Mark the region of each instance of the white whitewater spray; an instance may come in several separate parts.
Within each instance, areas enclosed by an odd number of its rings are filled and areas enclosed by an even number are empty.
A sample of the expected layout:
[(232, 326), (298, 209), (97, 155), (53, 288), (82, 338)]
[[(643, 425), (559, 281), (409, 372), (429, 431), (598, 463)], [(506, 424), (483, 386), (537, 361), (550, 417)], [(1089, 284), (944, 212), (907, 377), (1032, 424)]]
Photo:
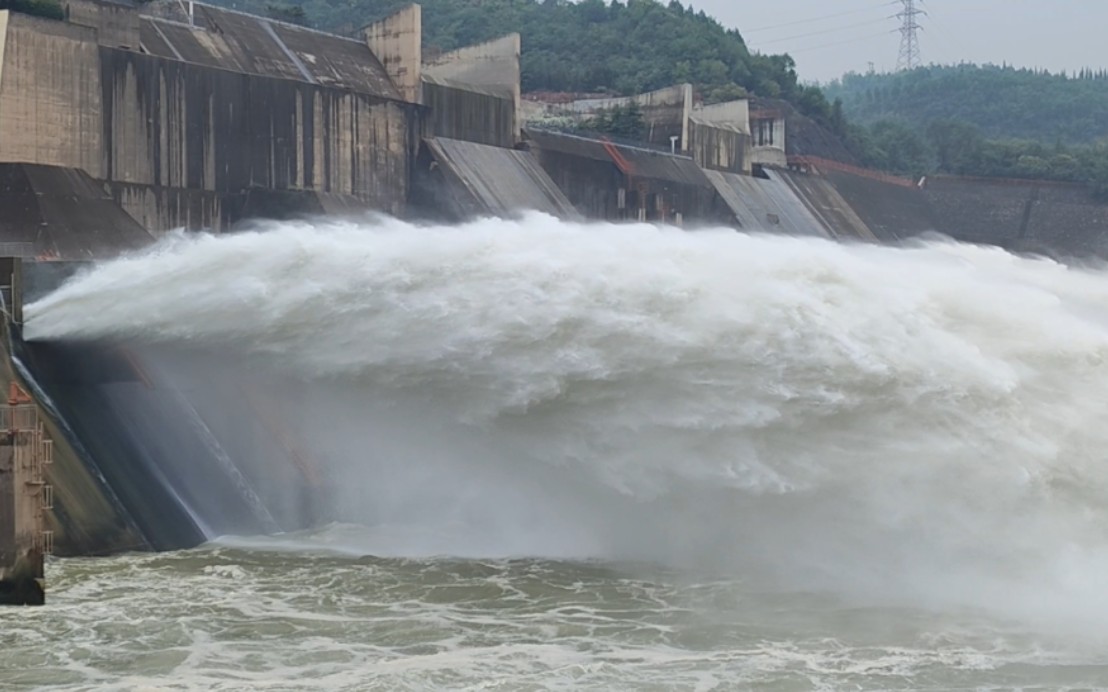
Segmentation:
[[(458, 227), (416, 227), (397, 221), (288, 223), (234, 236), (172, 236), (150, 252), (105, 263), (26, 309), (28, 338), (118, 338), (200, 346), (252, 356), (341, 389), (345, 410), (365, 410), (364, 426), (408, 441), (377, 449), (395, 462), (377, 469), (351, 503), (372, 504), (382, 524), (461, 522), (473, 533), (437, 550), (668, 559), (697, 564), (764, 567), (798, 585), (849, 589), (893, 598), (954, 600), (1042, 614), (1108, 613), (1101, 586), (1108, 568), (1108, 275), (978, 247), (936, 241), (905, 248), (839, 245), (817, 240), (637, 226), (575, 225), (536, 215), (517, 221), (483, 221)], [(512, 524), (512, 538), (497, 546), (490, 523)]]

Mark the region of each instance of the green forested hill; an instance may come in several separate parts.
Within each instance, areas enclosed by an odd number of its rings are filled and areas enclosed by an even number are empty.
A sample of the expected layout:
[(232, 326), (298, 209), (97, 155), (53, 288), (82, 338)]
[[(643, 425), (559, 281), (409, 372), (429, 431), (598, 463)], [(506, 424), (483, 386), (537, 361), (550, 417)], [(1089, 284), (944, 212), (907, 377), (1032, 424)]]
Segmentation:
[(848, 75), (824, 88), (828, 97), (841, 101), (845, 115), (853, 125), (848, 128), (852, 145), (866, 165), (905, 174), (942, 173), (990, 177), (1042, 179), (1089, 183), (1108, 198), (1108, 72), (1086, 70), (1071, 76), (1002, 66), (931, 66), (894, 74)]
[(997, 66), (958, 65), (941, 67), (932, 66), (895, 74), (850, 74), (824, 88), (828, 98), (842, 99), (845, 113), (853, 121), (868, 125), (890, 118), (921, 129), (936, 121), (955, 121), (975, 126), (988, 138), (1035, 140), (1046, 143), (1087, 144), (1108, 137), (1108, 72), (1085, 71), (1069, 76), (1034, 70)]
[[(822, 124), (834, 126), (833, 110), (820, 89), (799, 83), (792, 59), (785, 55), (768, 56), (750, 53), (738, 31), (726, 29), (710, 16), (683, 6), (678, 0), (664, 3), (654, 0), (490, 0), (421, 0), (425, 47), (449, 50), (515, 32), (522, 33), (523, 91), (540, 90), (631, 94), (685, 82), (694, 82), (708, 100), (726, 100), (747, 92), (785, 99)], [(276, 4), (270, 0), (213, 0), (234, 9), (304, 21), (315, 28), (347, 34), (410, 3), (412, 0), (285, 0)]]

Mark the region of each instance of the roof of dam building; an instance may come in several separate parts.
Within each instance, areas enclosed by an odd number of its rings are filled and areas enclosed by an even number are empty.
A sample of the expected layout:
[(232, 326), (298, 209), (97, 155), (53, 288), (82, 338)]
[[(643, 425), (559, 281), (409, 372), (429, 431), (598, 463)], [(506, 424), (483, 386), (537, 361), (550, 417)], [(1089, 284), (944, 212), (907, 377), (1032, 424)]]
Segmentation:
[(153, 242), (153, 237), (136, 221), (119, 207), (89, 175), (81, 170), (36, 164), (14, 163), (0, 163), (0, 196), (4, 201), (4, 214), (0, 216), (0, 252), (5, 255), (54, 259), (88, 259), (109, 257), (130, 249), (136, 249)]
[(395, 100), (403, 99), (378, 59), (364, 42), (269, 19), (199, 3), (189, 3), (191, 14), (179, 2), (155, 3), (145, 9), (140, 28), (142, 50), (157, 56), (211, 67), (276, 78), (301, 81), (328, 87), (342, 88)]
[(420, 76), (422, 81), (430, 84), (463, 90), (495, 97), (500, 98), (513, 99), (514, 95), (511, 87), (507, 85), (489, 85), (473, 84), (458, 80), (440, 77), (424, 73)]
[(424, 141), (432, 155), (441, 166), (449, 171), (455, 185), (460, 185), (482, 213), (498, 216), (509, 216), (523, 210), (535, 210), (563, 218), (578, 218), (577, 210), (529, 152), (445, 138), (430, 138)]
[(612, 163), (628, 176), (673, 182), (706, 188), (712, 187), (704, 172), (692, 158), (618, 143), (601, 141), (570, 134), (539, 129), (527, 128), (525, 137), (538, 149)]

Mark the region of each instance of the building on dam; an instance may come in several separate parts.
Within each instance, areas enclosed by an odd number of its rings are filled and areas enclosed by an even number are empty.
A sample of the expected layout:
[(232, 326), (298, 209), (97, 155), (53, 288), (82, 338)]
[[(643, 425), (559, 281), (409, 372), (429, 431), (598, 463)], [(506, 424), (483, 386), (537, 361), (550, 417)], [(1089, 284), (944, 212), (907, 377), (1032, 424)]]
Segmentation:
[[(784, 103), (755, 98), (706, 104), (688, 83), (629, 97), (521, 94), (519, 34), (437, 55), (423, 54), (421, 8), (414, 4), (344, 37), (188, 0), (146, 3), (66, 0), (61, 21), (0, 9), (0, 283), (5, 318), (0, 325), (0, 389), (8, 395), (0, 414), (0, 602), (41, 603), (44, 555), (186, 548), (214, 535), (292, 530), (326, 519), (327, 467), (296, 436), (297, 410), (268, 383), (241, 372), (213, 375), (203, 362), (181, 364), (145, 350), (106, 344), (33, 343), (22, 340), (22, 305), (54, 287), (83, 263), (142, 247), (173, 228), (227, 232), (249, 219), (375, 213), (449, 221), (534, 210), (562, 218), (720, 227), (867, 242), (894, 242), (929, 231), (1021, 251), (1086, 254), (1108, 251), (1108, 209), (1081, 187), (1025, 181), (909, 180), (857, 168), (828, 138)], [(642, 115), (643, 135), (629, 140), (590, 132), (589, 123), (603, 113), (632, 108)], [(235, 401), (234, 423), (206, 412)]]

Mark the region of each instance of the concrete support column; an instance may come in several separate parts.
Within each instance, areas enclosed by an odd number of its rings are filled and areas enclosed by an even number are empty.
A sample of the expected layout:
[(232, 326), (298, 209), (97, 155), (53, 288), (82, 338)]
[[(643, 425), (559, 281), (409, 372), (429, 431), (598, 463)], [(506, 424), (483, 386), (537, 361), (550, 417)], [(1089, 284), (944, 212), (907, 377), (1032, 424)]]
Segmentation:
[[(33, 401), (14, 380), (8, 379), (7, 384), (7, 401), (0, 403), (0, 604), (39, 605), (44, 602), (44, 557), (52, 548), (52, 535), (46, 524), (46, 514), (52, 507), (52, 488), (46, 482), (45, 472), (53, 457), (52, 444), (46, 437)], [(22, 322), (22, 261), (18, 258), (0, 257), (0, 290), (3, 294), (4, 312), (3, 319), (16, 324)]]
[(370, 49), (381, 63), (397, 88), (407, 102), (420, 103), (422, 51), (422, 22), (421, 7), (417, 4), (412, 4), (390, 16), (363, 29), (363, 35)]
[[(0, 432), (0, 604), (23, 605), (40, 605), (44, 603), (44, 556), (51, 548), (50, 533), (46, 530), (45, 515), (50, 503), (51, 488), (45, 483), (44, 466), (49, 460), (44, 448), (49, 444), (43, 441), (34, 406), (26, 403), (0, 407), (3, 428)], [(13, 385), (14, 392), (19, 386)]]

